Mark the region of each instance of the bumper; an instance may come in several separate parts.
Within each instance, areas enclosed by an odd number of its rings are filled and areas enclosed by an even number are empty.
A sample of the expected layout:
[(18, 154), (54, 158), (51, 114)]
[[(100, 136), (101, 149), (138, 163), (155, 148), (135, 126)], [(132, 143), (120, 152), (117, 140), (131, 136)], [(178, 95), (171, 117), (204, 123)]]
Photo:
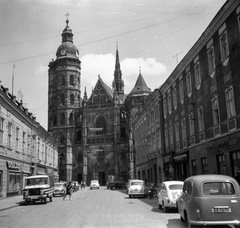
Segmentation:
[(223, 221), (201, 221), (191, 220), (190, 219), (189, 224), (194, 225), (204, 225), (202, 226), (211, 225), (240, 225), (240, 220)]
[(141, 196), (145, 197), (147, 195), (144, 193), (128, 193), (129, 196)]
[(23, 199), (26, 200), (31, 200), (29, 201), (34, 200), (40, 200), (48, 198), (47, 197), (47, 195), (34, 195), (32, 196), (24, 196)]

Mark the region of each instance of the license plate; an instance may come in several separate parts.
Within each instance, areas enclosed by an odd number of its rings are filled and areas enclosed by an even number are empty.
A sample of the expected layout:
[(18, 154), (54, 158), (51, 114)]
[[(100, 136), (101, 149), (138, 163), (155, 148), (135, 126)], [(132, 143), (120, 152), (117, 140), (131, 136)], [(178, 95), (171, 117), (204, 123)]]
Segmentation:
[(214, 207), (213, 209), (212, 207), (212, 212), (215, 213), (231, 213), (231, 208), (229, 207)]

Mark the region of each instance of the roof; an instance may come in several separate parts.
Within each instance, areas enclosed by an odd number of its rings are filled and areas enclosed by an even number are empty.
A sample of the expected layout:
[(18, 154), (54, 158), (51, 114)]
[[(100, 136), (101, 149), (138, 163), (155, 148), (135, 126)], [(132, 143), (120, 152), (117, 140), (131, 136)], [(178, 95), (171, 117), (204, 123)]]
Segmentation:
[(132, 90), (129, 94), (129, 96), (140, 95), (144, 94), (144, 95), (152, 93), (151, 92), (151, 90), (147, 85), (140, 71), (138, 78), (134, 87)]
[(187, 179), (186, 178), (184, 182), (187, 181), (197, 181), (201, 182), (208, 181), (234, 181), (236, 180), (232, 177), (226, 175), (214, 174), (204, 174), (202, 175), (197, 175), (189, 177)]

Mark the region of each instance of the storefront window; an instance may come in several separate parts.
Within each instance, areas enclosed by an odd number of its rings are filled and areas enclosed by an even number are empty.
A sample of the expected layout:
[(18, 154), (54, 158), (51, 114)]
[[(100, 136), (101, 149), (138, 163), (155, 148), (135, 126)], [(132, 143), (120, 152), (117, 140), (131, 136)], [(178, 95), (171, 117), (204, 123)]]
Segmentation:
[(8, 192), (15, 192), (20, 191), (20, 174), (16, 173), (11, 173), (10, 172), (9, 177)]
[(236, 152), (233, 152), (232, 155), (232, 160), (233, 164), (232, 166), (234, 170), (233, 171), (233, 175), (236, 176), (237, 171), (240, 171), (240, 151)]

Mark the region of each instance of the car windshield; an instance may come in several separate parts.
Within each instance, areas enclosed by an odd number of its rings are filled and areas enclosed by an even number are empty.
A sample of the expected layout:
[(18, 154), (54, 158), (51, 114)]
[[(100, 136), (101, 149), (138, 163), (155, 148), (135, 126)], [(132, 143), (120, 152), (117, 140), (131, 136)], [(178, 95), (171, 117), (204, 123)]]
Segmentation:
[(97, 180), (93, 180), (93, 181), (90, 182), (92, 183), (98, 183), (98, 181)]
[(228, 182), (208, 182), (203, 184), (203, 194), (206, 195), (231, 195), (235, 194), (235, 190), (233, 184)]
[(39, 178), (34, 178), (26, 179), (25, 182), (25, 186), (37, 185), (46, 184), (48, 183), (48, 178), (46, 177), (43, 177)]
[(143, 185), (143, 182), (132, 182), (131, 185)]
[(172, 190), (182, 190), (183, 186), (184, 185), (177, 184), (173, 184), (175, 185), (169, 185), (169, 189)]

